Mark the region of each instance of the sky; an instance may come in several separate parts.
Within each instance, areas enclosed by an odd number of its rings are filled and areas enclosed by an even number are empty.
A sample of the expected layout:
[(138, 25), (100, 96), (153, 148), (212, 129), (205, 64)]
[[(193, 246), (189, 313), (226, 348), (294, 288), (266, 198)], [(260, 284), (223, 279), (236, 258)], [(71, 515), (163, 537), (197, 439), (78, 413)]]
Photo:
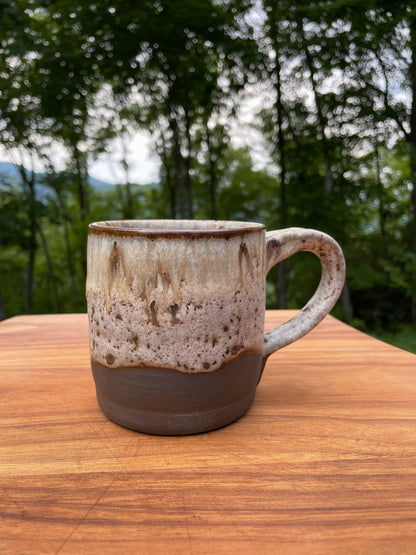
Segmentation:
[[(253, 160), (254, 169), (267, 168), (270, 173), (276, 173), (276, 169), (267, 154), (263, 136), (255, 127), (256, 114), (267, 102), (267, 92), (257, 84), (252, 91), (249, 86), (247, 92), (240, 106), (238, 117), (231, 122), (230, 136), (232, 145), (236, 148), (248, 146)], [(127, 145), (128, 178), (129, 182), (142, 184), (153, 183), (159, 180), (160, 159), (154, 150), (151, 134), (145, 130), (137, 130)], [(121, 163), (122, 157), (122, 147), (120, 139), (115, 139), (109, 143), (106, 152), (100, 154), (97, 160), (90, 161), (89, 168), (89, 175), (105, 182), (113, 184), (126, 182), (125, 172)], [(68, 152), (56, 142), (48, 146), (48, 154), (53, 161), (57, 170), (63, 170), (68, 162)], [(19, 158), (13, 158), (0, 144), (0, 161), (15, 162), (20, 162)], [(39, 172), (45, 171), (41, 161), (34, 159), (35, 170)], [(23, 161), (27, 168), (31, 168), (31, 160), (27, 157)]]
[[(248, 146), (253, 159), (255, 169), (267, 167), (271, 174), (275, 170), (266, 151), (263, 136), (254, 126), (256, 113), (263, 107), (266, 95), (261, 87), (255, 86), (255, 92), (248, 87), (246, 96), (241, 104), (238, 116), (231, 124), (230, 136), (232, 144), (235, 148)], [(159, 181), (160, 160), (153, 148), (152, 136), (144, 130), (138, 130), (128, 145), (127, 161), (129, 165), (129, 182), (144, 184)], [(102, 154), (97, 161), (91, 163), (89, 170), (91, 176), (110, 183), (121, 183), (125, 181), (125, 174), (120, 162), (122, 158), (122, 150), (120, 141), (114, 140), (107, 152)]]
[[(154, 153), (150, 134), (144, 130), (136, 132), (129, 144), (127, 159), (129, 167), (128, 174), (129, 182), (144, 184), (158, 181), (160, 162), (159, 157)], [(125, 182), (125, 173), (120, 163), (122, 152), (120, 141), (114, 140), (107, 152), (103, 153), (95, 162), (91, 163), (89, 170), (89, 174), (93, 177), (113, 184)]]
[[(159, 177), (159, 170), (160, 162), (158, 156), (152, 151), (152, 141), (149, 133), (145, 131), (137, 131), (133, 137), (129, 145), (128, 161), (129, 165), (129, 178), (130, 182), (144, 184), (158, 181)], [(114, 184), (124, 182), (125, 178), (124, 172), (120, 163), (121, 155), (121, 148), (120, 141), (114, 140), (110, 145), (107, 152), (101, 154), (97, 160), (90, 163), (89, 170), (90, 176), (108, 183)], [(58, 171), (63, 170), (68, 160), (67, 152), (58, 143), (54, 143), (49, 148), (49, 154), (54, 162), (55, 166)], [(0, 144), (0, 162), (5, 162), (20, 163), (20, 158), (14, 153), (8, 153), (4, 147)], [(44, 167), (41, 161), (34, 159), (34, 165), (35, 171), (40, 172), (44, 171)], [(31, 168), (31, 162), (28, 157), (24, 157), (23, 162), (26, 168)]]

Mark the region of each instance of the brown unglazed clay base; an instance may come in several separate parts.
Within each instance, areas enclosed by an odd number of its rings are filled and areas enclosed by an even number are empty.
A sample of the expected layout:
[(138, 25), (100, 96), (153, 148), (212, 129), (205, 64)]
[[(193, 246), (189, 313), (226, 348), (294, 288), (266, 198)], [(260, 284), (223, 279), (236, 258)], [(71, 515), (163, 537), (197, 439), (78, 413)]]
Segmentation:
[(215, 371), (206, 373), (188, 374), (167, 369), (149, 368), (108, 368), (92, 359), (91, 366), (95, 382), (98, 402), (105, 415), (115, 422), (127, 428), (146, 433), (162, 435), (182, 435), (206, 432), (229, 424), (245, 414), (253, 402), (256, 388), (262, 369), (262, 354), (254, 353), (246, 353)]

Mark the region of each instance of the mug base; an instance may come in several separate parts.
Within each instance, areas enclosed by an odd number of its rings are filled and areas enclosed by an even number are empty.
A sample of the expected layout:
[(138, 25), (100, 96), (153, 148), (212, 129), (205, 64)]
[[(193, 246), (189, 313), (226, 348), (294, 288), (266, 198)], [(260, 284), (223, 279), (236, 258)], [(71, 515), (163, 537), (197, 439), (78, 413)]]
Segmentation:
[(214, 372), (187, 374), (167, 369), (153, 368), (108, 368), (92, 359), (91, 364), (99, 406), (107, 417), (124, 427), (144, 433), (160, 435), (185, 435), (206, 432), (231, 424), (246, 413), (254, 400), (256, 388), (262, 368), (262, 354), (254, 353), (245, 353)]
[(106, 398), (97, 392), (97, 400), (102, 411), (109, 419), (126, 428), (143, 433), (155, 435), (189, 435), (207, 432), (223, 427), (234, 422), (244, 415), (250, 407), (254, 399), (254, 394), (233, 404), (228, 406), (210, 410), (184, 414), (166, 414), (145, 412), (140, 410), (128, 407), (121, 408), (119, 404), (111, 400)]

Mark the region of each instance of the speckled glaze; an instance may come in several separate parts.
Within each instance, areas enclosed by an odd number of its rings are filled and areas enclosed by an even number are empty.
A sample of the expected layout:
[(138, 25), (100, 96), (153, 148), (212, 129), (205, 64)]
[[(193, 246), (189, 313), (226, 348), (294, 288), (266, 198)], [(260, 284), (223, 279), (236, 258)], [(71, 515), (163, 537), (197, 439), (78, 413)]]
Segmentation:
[[(189, 373), (214, 371), (244, 352), (262, 352), (265, 291), (266, 256), (265, 251), (264, 226), (259, 225), (233, 228), (222, 233), (221, 222), (216, 223), (213, 232), (207, 234), (203, 228), (199, 235), (193, 228), (196, 222), (188, 222), (189, 233), (172, 230), (171, 235), (165, 230), (155, 234), (152, 228), (131, 233), (124, 228), (101, 232), (92, 227), (88, 245), (88, 264), (87, 295), (90, 324), (90, 339), (91, 355), (98, 362), (111, 368), (140, 367), (156, 367)], [(138, 227), (153, 225), (147, 222), (137, 222)]]
[[(263, 224), (241, 222), (165, 220), (99, 222), (90, 225), (88, 247), (87, 295), (92, 366), (100, 406), (109, 417), (123, 425), (141, 431), (164, 434), (198, 433), (227, 424), (248, 411), (265, 361), (271, 353), (305, 335), (332, 309), (342, 289), (345, 267), (341, 250), (334, 240), (320, 232), (295, 228), (266, 233)], [(322, 278), (314, 297), (294, 319), (264, 336), (265, 280), (267, 272), (273, 265), (300, 250), (313, 251), (322, 262)], [(118, 380), (126, 385), (119, 388), (107, 385)], [(204, 405), (199, 414), (194, 403)], [(209, 374), (213, 376), (209, 380), (201, 377)], [(208, 406), (201, 401), (209, 397)]]

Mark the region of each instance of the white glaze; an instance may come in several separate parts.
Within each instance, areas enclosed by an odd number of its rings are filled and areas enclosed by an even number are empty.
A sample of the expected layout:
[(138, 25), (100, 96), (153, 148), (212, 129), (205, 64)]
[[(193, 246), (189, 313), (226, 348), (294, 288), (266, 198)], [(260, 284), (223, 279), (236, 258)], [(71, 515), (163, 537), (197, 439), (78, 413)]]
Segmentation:
[(88, 245), (87, 301), (90, 324), (90, 348), (92, 357), (102, 364), (111, 367), (147, 367), (168, 368), (183, 372), (207, 372), (215, 370), (245, 352), (262, 352), (265, 302), (265, 234), (263, 229), (247, 232), (243, 229), (238, 235), (226, 238), (219, 236), (190, 238), (186, 236), (152, 238), (135, 235), (128, 236), (102, 232), (90, 234)]

